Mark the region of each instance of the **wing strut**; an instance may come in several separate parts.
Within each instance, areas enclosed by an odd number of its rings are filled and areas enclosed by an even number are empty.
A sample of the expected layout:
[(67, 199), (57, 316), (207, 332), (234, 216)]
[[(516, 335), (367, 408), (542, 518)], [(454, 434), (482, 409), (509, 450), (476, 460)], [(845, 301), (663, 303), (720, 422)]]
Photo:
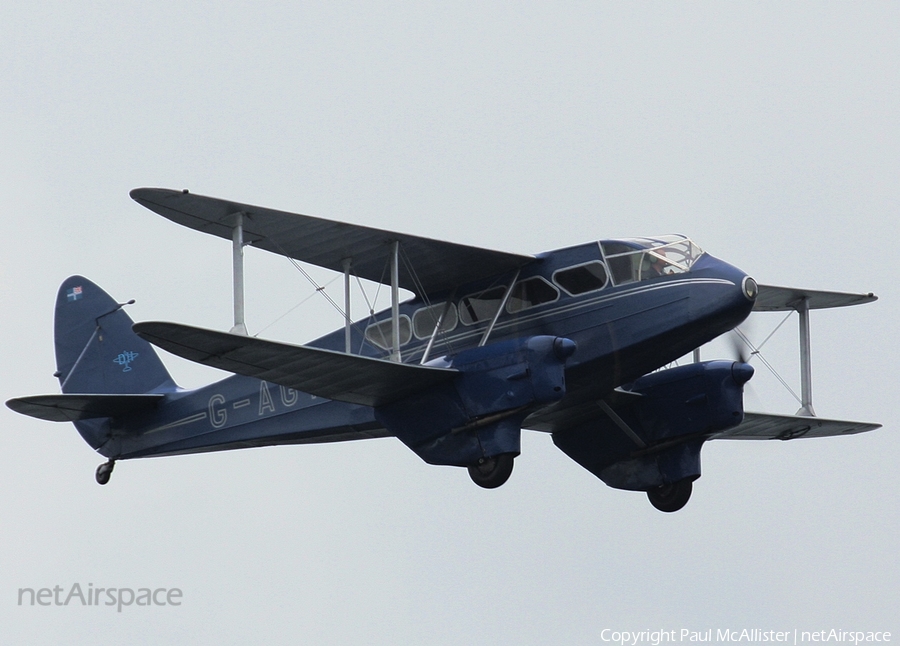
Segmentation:
[(456, 295), (456, 291), (455, 289), (445, 303), (440, 315), (436, 321), (427, 345), (420, 361), (421, 366), (427, 363), (436, 338), (441, 329), (444, 320)]
[[(244, 264), (243, 260), (244, 234), (244, 212), (238, 210), (232, 214), (233, 293), (234, 324), (229, 333), (248, 336), (245, 320), (244, 291)], [(391, 312), (392, 328), (391, 351), (390, 360), (402, 363), (400, 348), (399, 307), (400, 303), (399, 254), (400, 240), (394, 240), (391, 244), (390, 266), (391, 276)], [(350, 286), (350, 273), (352, 258), (348, 257), (342, 260), (344, 283), (345, 353), (351, 354)]]
[(795, 415), (814, 417), (816, 416), (812, 403), (812, 382), (810, 328), (809, 317), (809, 298), (803, 298), (797, 303), (796, 308), (799, 315), (800, 350), (801, 390), (801, 407)]
[(243, 247), (243, 213), (239, 211), (234, 214), (234, 225), (232, 231), (233, 255), (233, 288), (234, 310), (234, 325), (230, 331), (232, 333), (247, 336), (248, 332), (245, 324), (244, 301)]
[(391, 247), (391, 268), (392, 330), (392, 347), (391, 360), (398, 362), (402, 362), (400, 348), (399, 309), (399, 240), (394, 240)]
[(344, 314), (345, 322), (345, 354), (351, 354), (351, 326), (352, 324), (350, 310), (350, 270), (352, 258), (344, 258), (342, 262), (344, 273), (344, 302), (345, 310)]
[(494, 328), (499, 317), (503, 311), (519, 276), (520, 270), (517, 269), (509, 285), (504, 294), (497, 310), (479, 342), (478, 347), (484, 346), (487, 342)]

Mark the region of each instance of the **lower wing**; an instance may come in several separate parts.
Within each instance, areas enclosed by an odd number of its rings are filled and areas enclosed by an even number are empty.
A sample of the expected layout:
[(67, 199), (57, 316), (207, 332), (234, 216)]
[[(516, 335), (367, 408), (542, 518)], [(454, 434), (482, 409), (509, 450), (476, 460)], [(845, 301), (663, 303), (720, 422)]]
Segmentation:
[(804, 437), (821, 437), (856, 434), (881, 428), (881, 424), (851, 421), (826, 419), (817, 417), (767, 414), (746, 412), (742, 423), (735, 427), (712, 435), (709, 439), (775, 439), (786, 440)]

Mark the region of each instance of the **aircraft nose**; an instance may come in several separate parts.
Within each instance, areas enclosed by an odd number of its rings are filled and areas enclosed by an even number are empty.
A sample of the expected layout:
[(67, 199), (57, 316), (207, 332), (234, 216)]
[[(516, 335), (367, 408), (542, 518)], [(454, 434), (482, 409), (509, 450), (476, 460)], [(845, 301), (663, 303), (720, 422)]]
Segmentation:
[(758, 283), (750, 276), (744, 276), (742, 283), (742, 290), (744, 297), (751, 301), (755, 301), (759, 291)]
[[(697, 277), (714, 279), (716, 287), (712, 288), (703, 283), (698, 283), (696, 287), (696, 313), (707, 312), (713, 313), (717, 317), (729, 317), (719, 322), (729, 325), (729, 330), (744, 320), (751, 312), (759, 293), (759, 287), (756, 281), (742, 270), (717, 258), (705, 254), (692, 270)], [(723, 285), (729, 286), (723, 292)]]

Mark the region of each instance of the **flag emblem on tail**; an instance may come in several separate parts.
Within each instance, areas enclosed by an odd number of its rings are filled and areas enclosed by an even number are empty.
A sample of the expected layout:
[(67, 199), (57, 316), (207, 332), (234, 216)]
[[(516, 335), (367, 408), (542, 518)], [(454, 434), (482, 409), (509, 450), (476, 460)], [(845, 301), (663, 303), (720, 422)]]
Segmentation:
[(67, 290), (67, 298), (69, 302), (73, 302), (78, 300), (82, 298), (82, 286), (77, 286)]

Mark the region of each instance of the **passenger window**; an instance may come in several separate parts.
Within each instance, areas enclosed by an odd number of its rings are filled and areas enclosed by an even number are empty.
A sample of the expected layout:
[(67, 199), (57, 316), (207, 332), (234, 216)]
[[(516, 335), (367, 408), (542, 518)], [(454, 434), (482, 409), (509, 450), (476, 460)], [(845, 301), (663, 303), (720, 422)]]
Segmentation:
[(456, 307), (453, 303), (442, 303), (422, 308), (416, 311), (413, 316), (413, 331), (416, 337), (423, 339), (430, 338), (439, 319), (443, 315), (439, 332), (446, 333), (455, 329), (458, 322), (458, 315)]
[(608, 277), (606, 269), (602, 262), (595, 261), (586, 264), (557, 271), (553, 277), (554, 282), (571, 295), (577, 295), (602, 288), (608, 283)]
[(491, 320), (498, 311), (506, 289), (505, 287), (495, 287), (476, 294), (464, 297), (459, 302), (459, 318), (462, 323), (466, 325), (472, 325), (487, 320)]
[[(392, 319), (387, 319), (366, 327), (365, 336), (367, 341), (380, 348), (386, 350), (392, 350)], [(411, 327), (410, 318), (406, 315), (401, 315), (399, 319), (399, 333), (401, 346), (407, 344), (411, 339)]]
[(544, 279), (540, 277), (534, 277), (517, 283), (513, 288), (507, 304), (507, 312), (514, 313), (542, 304), (557, 300), (559, 295), (558, 291)]

